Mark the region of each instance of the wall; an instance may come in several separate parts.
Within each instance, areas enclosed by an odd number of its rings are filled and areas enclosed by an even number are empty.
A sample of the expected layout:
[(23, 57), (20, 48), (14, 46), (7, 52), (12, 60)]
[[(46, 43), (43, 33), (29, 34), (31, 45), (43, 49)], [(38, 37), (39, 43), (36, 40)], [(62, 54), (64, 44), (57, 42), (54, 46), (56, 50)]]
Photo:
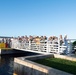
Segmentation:
[(75, 58), (73, 57), (68, 56), (64, 55), (54, 54), (55, 59), (56, 58), (59, 58), (68, 60), (72, 61), (76, 61), (76, 56)]
[(24, 53), (23, 51), (12, 49), (7, 48), (5, 49), (0, 49), (0, 55), (7, 54), (13, 54)]
[(13, 49), (0, 49), (0, 55), (5, 54), (10, 54), (14, 52)]
[(14, 70), (16, 74), (21, 75), (73, 75), (56, 69), (52, 68), (39, 64), (36, 63), (28, 60), (23, 60), (16, 58), (14, 60), (15, 64), (14, 65)]

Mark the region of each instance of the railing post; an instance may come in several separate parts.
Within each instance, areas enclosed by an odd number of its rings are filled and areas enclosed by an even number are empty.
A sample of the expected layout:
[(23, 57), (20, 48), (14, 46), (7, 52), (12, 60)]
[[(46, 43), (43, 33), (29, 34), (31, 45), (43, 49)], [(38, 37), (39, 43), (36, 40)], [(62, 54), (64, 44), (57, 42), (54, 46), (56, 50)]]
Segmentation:
[(31, 48), (31, 41), (29, 39), (29, 51)]
[(58, 55), (60, 52), (60, 39), (58, 37)]
[(49, 44), (48, 39), (46, 45), (47, 43), (47, 53), (49, 53)]
[(72, 45), (71, 40), (67, 40), (68, 42), (68, 53), (70, 54), (72, 49)]

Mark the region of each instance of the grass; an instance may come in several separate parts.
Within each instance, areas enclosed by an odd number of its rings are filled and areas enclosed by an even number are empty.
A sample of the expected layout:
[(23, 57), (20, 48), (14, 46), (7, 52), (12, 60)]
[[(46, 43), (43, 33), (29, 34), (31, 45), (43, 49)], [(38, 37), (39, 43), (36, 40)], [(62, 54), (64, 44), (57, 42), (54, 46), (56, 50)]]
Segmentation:
[(44, 65), (58, 69), (66, 72), (71, 73), (75, 75), (76, 75), (76, 62), (62, 59), (58, 58), (48, 58), (44, 59), (41, 59), (33, 61)]

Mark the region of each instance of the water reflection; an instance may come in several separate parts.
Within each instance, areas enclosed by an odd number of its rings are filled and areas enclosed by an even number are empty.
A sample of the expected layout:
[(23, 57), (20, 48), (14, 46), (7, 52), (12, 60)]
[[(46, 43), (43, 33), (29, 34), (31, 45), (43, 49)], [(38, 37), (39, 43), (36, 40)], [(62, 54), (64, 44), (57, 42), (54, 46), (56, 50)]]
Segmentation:
[(13, 74), (14, 68), (13, 70), (14, 62), (14, 57), (2, 56), (0, 56), (0, 75), (13, 75)]

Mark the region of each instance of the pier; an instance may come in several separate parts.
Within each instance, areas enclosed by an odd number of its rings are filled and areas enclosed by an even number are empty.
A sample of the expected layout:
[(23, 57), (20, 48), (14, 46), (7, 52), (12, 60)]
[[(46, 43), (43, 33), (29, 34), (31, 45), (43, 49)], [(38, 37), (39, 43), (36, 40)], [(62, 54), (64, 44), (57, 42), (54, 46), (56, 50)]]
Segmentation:
[[(32, 39), (32, 38), (32, 37), (28, 39), (30, 40), (25, 40), (24, 38), (20, 39), (22, 38), (10, 38), (6, 39), (4, 38), (5, 39), (1, 38), (0, 41), (1, 41), (0, 46), (0, 55), (10, 55), (14, 56), (12, 55), (18, 55), (15, 57), (17, 57), (18, 58), (12, 58), (10, 57), (11, 60), (13, 60), (14, 65), (13, 63), (12, 65), (12, 63), (9, 59), (9, 62), (11, 62), (12, 66), (14, 66), (14, 68), (12, 68), (11, 75), (12, 75), (13, 72), (13, 75), (18, 75), (16, 74), (20, 75), (19, 74), (25, 75), (25, 74), (29, 75), (33, 74), (34, 75), (40, 75), (38, 74), (43, 75), (72, 75), (72, 74), (62, 71), (52, 68), (47, 67), (43, 65), (41, 65), (31, 61), (32, 60), (34, 60), (46, 58), (54, 58), (52, 57), (57, 58), (67, 59), (69, 60), (76, 61), (76, 58), (71, 57), (67, 56), (67, 55), (71, 53), (72, 49), (72, 43), (70, 39), (67, 39), (66, 42), (67, 43), (65, 46), (65, 41), (61, 42), (61, 39), (58, 38), (57, 40), (57, 38), (52, 40), (50, 38), (50, 41), (48, 37), (48, 39), (44, 39), (40, 40), (42, 39), (38, 37)], [(23, 55), (21, 54), (25, 54), (24, 57), (18, 57), (17, 56), (19, 55)], [(6, 60), (9, 56), (3, 60), (7, 61)], [(12, 67), (10, 66), (9, 66), (10, 68)], [(8, 66), (9, 65), (11, 64), (8, 64)], [(5, 65), (7, 66), (7, 64)], [(7, 43), (6, 41), (7, 40)], [(64, 55), (61, 55), (62, 54)], [(8, 70), (9, 72), (9, 69)]]
[(14, 38), (10, 37), (5, 38), (7, 37), (1, 37), (0, 40), (1, 44), (0, 42), (0, 54), (6, 54), (13, 53), (16, 51), (14, 50), (21, 51), (25, 51), (38, 53), (47, 54), (47, 53), (50, 54), (48, 53), (61, 54), (68, 54), (72, 52), (72, 42), (76, 39), (68, 39), (64, 37), (64, 39), (63, 41), (62, 36), (58, 37), (52, 36), (54, 37), (50, 37), (48, 38), (44, 36), (45, 37), (37, 37), (39, 36), (35, 37), (31, 36), (30, 37), (24, 36), (26, 37), (15, 37), (17, 38), (12, 37)]

